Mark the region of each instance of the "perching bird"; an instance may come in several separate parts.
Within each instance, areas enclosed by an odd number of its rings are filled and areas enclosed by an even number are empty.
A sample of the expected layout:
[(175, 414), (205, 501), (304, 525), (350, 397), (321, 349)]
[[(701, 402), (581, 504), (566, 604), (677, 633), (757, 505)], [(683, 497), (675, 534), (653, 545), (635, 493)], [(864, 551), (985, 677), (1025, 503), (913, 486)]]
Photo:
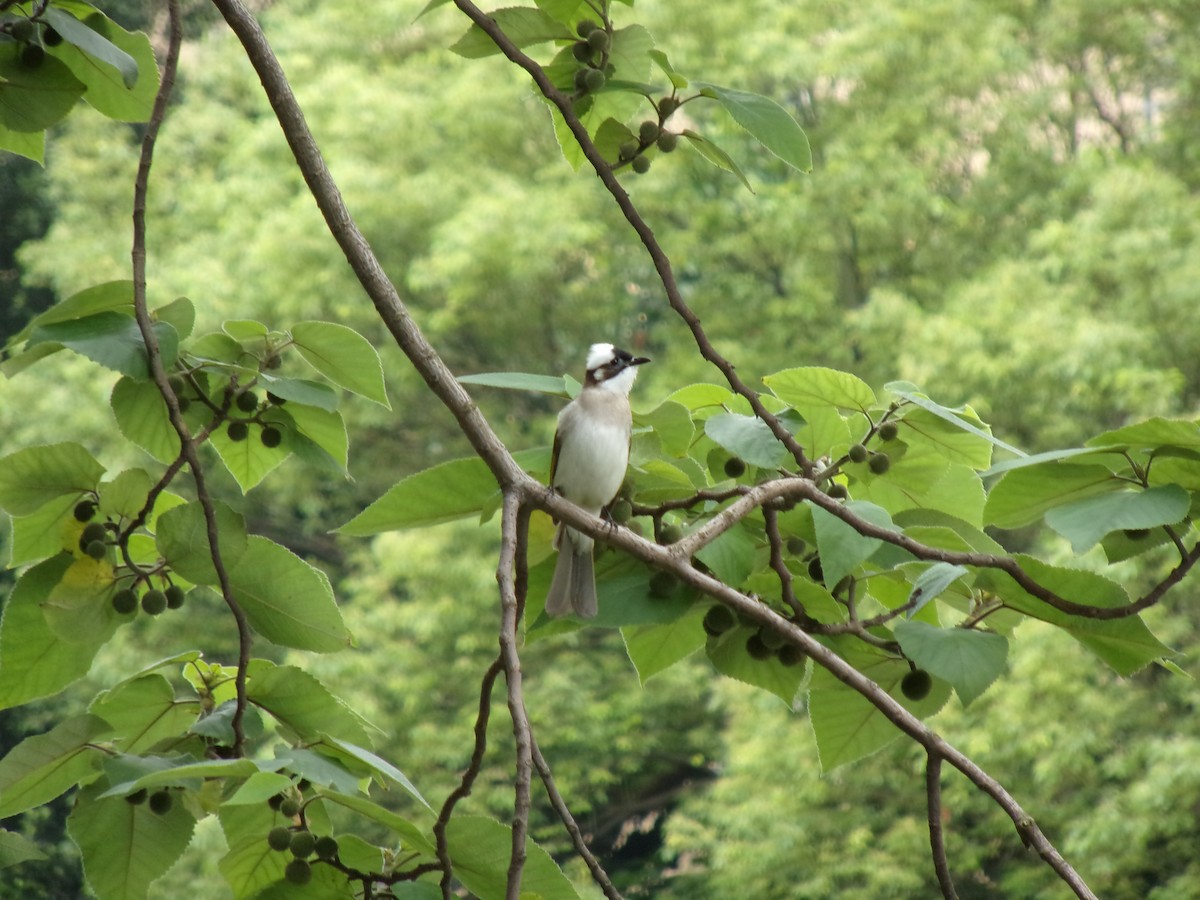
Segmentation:
[[(605, 343), (596, 343), (589, 350), (586, 375), (582, 390), (560, 413), (553, 448), (550, 482), (553, 489), (575, 504), (597, 516), (613, 500), (621, 487), (627, 468), (631, 435), (631, 411), (628, 397), (640, 365), (651, 361)], [(560, 523), (553, 543), (560, 553), (544, 609), (551, 616), (562, 616), (572, 612), (583, 618), (595, 617), (597, 610), (592, 538)]]

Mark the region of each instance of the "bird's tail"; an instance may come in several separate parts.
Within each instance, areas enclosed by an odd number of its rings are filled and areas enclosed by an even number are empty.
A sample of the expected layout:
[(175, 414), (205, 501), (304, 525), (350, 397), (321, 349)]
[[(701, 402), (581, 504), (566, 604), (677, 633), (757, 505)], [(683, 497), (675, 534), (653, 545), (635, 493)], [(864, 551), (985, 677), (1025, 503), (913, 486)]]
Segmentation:
[(586, 536), (560, 525), (554, 544), (559, 548), (559, 556), (545, 605), (547, 616), (559, 617), (573, 613), (582, 618), (596, 617), (598, 606), (594, 575), (592, 540)]

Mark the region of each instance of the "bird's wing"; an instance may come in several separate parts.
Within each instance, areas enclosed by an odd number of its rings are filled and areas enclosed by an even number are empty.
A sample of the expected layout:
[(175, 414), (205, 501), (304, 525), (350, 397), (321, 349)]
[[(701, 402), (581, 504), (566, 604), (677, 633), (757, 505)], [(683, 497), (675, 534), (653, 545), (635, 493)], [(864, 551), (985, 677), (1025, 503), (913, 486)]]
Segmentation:
[(556, 470), (559, 458), (562, 442), (560, 430), (556, 430), (553, 445), (549, 481), (549, 486), (552, 490), (554, 485)]

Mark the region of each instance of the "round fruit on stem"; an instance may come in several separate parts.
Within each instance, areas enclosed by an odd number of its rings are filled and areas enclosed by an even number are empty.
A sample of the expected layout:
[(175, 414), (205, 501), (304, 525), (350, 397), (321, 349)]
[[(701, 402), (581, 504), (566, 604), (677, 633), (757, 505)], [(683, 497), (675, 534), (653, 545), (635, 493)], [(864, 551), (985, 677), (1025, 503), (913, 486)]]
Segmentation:
[(156, 589), (153, 589), (146, 592), (142, 597), (141, 604), (143, 611), (150, 615), (155, 616), (160, 615), (167, 607), (167, 598), (164, 592)]
[(881, 475), (887, 472), (890, 468), (890, 457), (885, 453), (876, 453), (870, 457), (868, 464), (869, 469), (876, 475)]
[(920, 701), (929, 695), (932, 685), (932, 679), (928, 672), (922, 669), (914, 669), (905, 675), (901, 683), (901, 691), (908, 700)]
[(173, 805), (173, 799), (168, 790), (159, 790), (150, 795), (148, 803), (150, 810), (157, 815), (161, 816), (167, 814), (171, 809)]
[(167, 608), (172, 609), (178, 609), (184, 605), (186, 595), (184, 590), (180, 587), (176, 585), (169, 585), (164, 592)]
[(262, 430), (260, 436), (261, 443), (268, 448), (276, 448), (281, 444), (283, 436), (281, 431), (278, 427), (271, 425), (265, 425)]
[(724, 464), (724, 472), (727, 477), (735, 479), (739, 478), (745, 474), (747, 467), (745, 461), (739, 457), (734, 456), (726, 460)]
[(861, 463), (866, 461), (869, 455), (867, 448), (861, 444), (854, 444), (849, 449), (847, 453), (850, 460), (855, 463)]
[(632, 170), (638, 174), (644, 174), (648, 172), (651, 166), (650, 160), (644, 156), (637, 156), (632, 160), (631, 165)]
[(239, 442), (245, 440), (249, 432), (248, 426), (246, 422), (238, 421), (230, 423), (227, 429), (227, 435), (230, 440), (234, 442)]
[(244, 412), (252, 412), (258, 409), (259, 403), (257, 396), (251, 391), (247, 391), (237, 396), (236, 405), (238, 409)]
[(678, 142), (678, 137), (675, 133), (663, 130), (659, 135), (656, 142), (659, 150), (664, 153), (668, 153), (672, 152), (676, 149)]
[(117, 591), (114, 595), (111, 602), (114, 610), (121, 615), (127, 615), (135, 612), (138, 606), (138, 598), (134, 590), (128, 588)]
[(297, 858), (304, 859), (311, 855), (315, 848), (316, 838), (310, 831), (297, 831), (291, 835), (289, 845), (290, 852)]
[(312, 877), (311, 865), (305, 860), (299, 859), (294, 859), (289, 862), (285, 868), (285, 877), (287, 881), (297, 885), (303, 885), (309, 883)]
[(272, 850), (279, 852), (283, 852), (289, 849), (291, 840), (291, 832), (286, 826), (276, 826), (269, 831), (267, 838), (268, 844)]
[(83, 500), (76, 504), (73, 511), (74, 518), (80, 522), (89, 522), (95, 515), (97, 507), (96, 503), (90, 500)]
[(898, 427), (897, 423), (889, 421), (879, 425), (878, 434), (881, 440), (888, 441), (894, 440), (898, 435)]
[(600, 69), (588, 68), (584, 70), (584, 87), (590, 92), (594, 92), (603, 88), (607, 81), (605, 74)]
[(730, 609), (722, 605), (715, 605), (708, 610), (703, 619), (703, 628), (708, 635), (716, 637), (728, 631), (736, 625), (736, 617)]
[(336, 839), (329, 835), (325, 835), (318, 838), (315, 845), (315, 853), (318, 858), (327, 861), (335, 859), (338, 853), (338, 844)]
[(657, 121), (651, 120), (645, 120), (640, 124), (638, 133), (639, 139), (644, 146), (654, 142), (658, 138), (660, 131), (660, 127)]

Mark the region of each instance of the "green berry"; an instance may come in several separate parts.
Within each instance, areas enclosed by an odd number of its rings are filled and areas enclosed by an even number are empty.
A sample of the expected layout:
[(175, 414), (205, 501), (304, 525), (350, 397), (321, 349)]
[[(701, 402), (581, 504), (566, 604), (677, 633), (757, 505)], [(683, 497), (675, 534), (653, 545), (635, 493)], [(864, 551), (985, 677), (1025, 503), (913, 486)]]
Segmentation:
[(622, 498), (613, 502), (610, 508), (610, 515), (613, 521), (622, 524), (627, 523), (632, 516), (632, 504), (628, 499)]
[(248, 426), (245, 422), (237, 421), (229, 424), (227, 431), (227, 436), (231, 441), (238, 442), (245, 440), (248, 435), (249, 430)]
[(150, 810), (157, 815), (161, 816), (167, 814), (171, 809), (173, 805), (173, 799), (169, 791), (165, 790), (159, 790), (150, 795), (148, 803)]
[(592, 20), (584, 19), (578, 23), (576, 30), (577, 35), (582, 38), (587, 38), (589, 34), (601, 27), (599, 24)]
[(841, 483), (834, 482), (829, 485), (826, 491), (827, 495), (835, 499), (847, 499), (849, 495), (848, 489)]
[(678, 524), (672, 523), (664, 523), (660, 530), (660, 543), (665, 545), (675, 543), (683, 538), (683, 530)]
[(656, 121), (652, 120), (645, 120), (640, 124), (638, 134), (640, 140), (643, 145), (647, 145), (654, 142), (659, 135), (660, 127)]
[(581, 63), (587, 63), (591, 58), (593, 53), (593, 49), (587, 40), (576, 42), (572, 48), (572, 54), (577, 61)]
[(890, 467), (890, 459), (886, 453), (877, 453), (871, 456), (868, 465), (870, 469), (874, 474), (881, 475), (887, 472)]
[(788, 667), (792, 667), (801, 664), (805, 661), (806, 655), (802, 649), (794, 644), (789, 644), (782, 645), (777, 651), (777, 657), (782, 665)]
[(290, 839), (289, 848), (292, 854), (297, 858), (306, 858), (312, 854), (315, 848), (316, 837), (309, 831), (299, 831), (292, 834)]
[(287, 881), (297, 885), (303, 885), (309, 883), (312, 877), (311, 865), (307, 861), (300, 859), (293, 859), (287, 865), (285, 869), (285, 877)]
[(139, 805), (146, 802), (148, 795), (148, 791), (144, 788), (135, 791), (125, 796), (125, 800), (132, 805)]
[(734, 456), (725, 461), (724, 466), (724, 472), (727, 477), (735, 479), (740, 477), (745, 474), (747, 466), (745, 462), (739, 457)]
[(76, 504), (73, 511), (74, 518), (80, 522), (88, 522), (94, 517), (97, 507), (93, 501), (85, 500)]
[(881, 440), (888, 441), (894, 440), (898, 434), (898, 425), (894, 422), (889, 421), (882, 424), (878, 430), (878, 434)]
[(932, 685), (932, 679), (928, 672), (922, 669), (916, 669), (907, 673), (901, 681), (901, 691), (908, 700), (920, 701), (929, 695)]
[(792, 537), (787, 540), (786, 547), (788, 552), (795, 556), (801, 556), (807, 551), (807, 543), (802, 538), (796, 537)]
[(318, 858), (325, 860), (332, 860), (336, 858), (338, 853), (338, 844), (335, 838), (327, 835), (317, 838), (315, 845), (315, 852)]
[(184, 590), (180, 587), (176, 585), (169, 585), (164, 592), (167, 606), (170, 609), (178, 609), (184, 605), (186, 595)]
[(80, 540), (80, 544), (81, 548), (93, 542), (106, 540), (108, 536), (108, 530), (102, 523), (94, 522), (85, 526), (81, 533)]
[(136, 593), (131, 589), (126, 588), (116, 592), (112, 598), (112, 605), (114, 610), (120, 614), (125, 615), (136, 612), (138, 604), (138, 599)]
[(623, 161), (634, 158), (638, 152), (639, 146), (636, 141), (628, 141), (621, 144), (618, 151), (620, 160)]
[(674, 591), (678, 584), (678, 580), (672, 573), (664, 571), (660, 571), (654, 573), (649, 582), (649, 593), (652, 598), (659, 599), (664, 599), (670, 596)]
[(84, 551), (87, 556), (98, 561), (104, 559), (108, 550), (108, 546), (106, 542), (97, 540), (89, 542), (84, 548)]
[(575, 72), (574, 79), (574, 85), (577, 92), (584, 92), (587, 90), (586, 85), (586, 73), (590, 70), (586, 68), (582, 68)]
[(146, 592), (141, 599), (141, 604), (143, 611), (152, 616), (156, 616), (162, 613), (167, 607), (167, 597), (163, 591), (153, 589)]
[(296, 816), (300, 809), (300, 802), (296, 799), (292, 797), (287, 797), (281, 803), (278, 809), (280, 814), (288, 818), (292, 818)]
[(703, 628), (708, 635), (716, 637), (728, 631), (736, 625), (736, 618), (730, 609), (722, 605), (715, 605), (708, 610), (703, 619)]
[(258, 409), (259, 403), (257, 396), (251, 390), (238, 395), (236, 401), (236, 405), (238, 409), (244, 412), (252, 412)]
[(586, 42), (590, 49), (598, 53), (604, 53), (609, 49), (610, 43), (609, 37), (606, 31), (601, 28), (597, 28), (590, 31), (586, 38)]
[(823, 583), (823, 570), (819, 556), (815, 556), (809, 561), (807, 569), (810, 578), (816, 582)]
[(766, 626), (760, 626), (758, 630), (758, 635), (763, 644), (773, 651), (777, 650), (785, 644), (786, 640), (785, 636), (774, 629)]
[(867, 460), (869, 454), (867, 449), (861, 444), (854, 444), (849, 449), (847, 454), (850, 460), (855, 463), (861, 463)]
[(638, 174), (644, 174), (649, 171), (651, 164), (649, 159), (644, 156), (638, 156), (633, 159), (631, 163), (631, 167), (634, 172)]
[(282, 852), (289, 849), (291, 840), (291, 832), (286, 826), (278, 826), (271, 829), (266, 838), (271, 849), (278, 852)]
[(28, 42), (34, 40), (36, 33), (36, 27), (33, 22), (28, 19), (20, 19), (12, 23), (10, 29), (10, 33), (13, 38), (20, 42)]
[(657, 139), (657, 146), (660, 151), (664, 153), (668, 153), (672, 152), (676, 149), (678, 141), (678, 137), (675, 133), (663, 130), (659, 135)]
[(274, 426), (269, 425), (263, 427), (260, 437), (261, 443), (268, 448), (274, 448), (279, 446), (282, 441), (282, 433), (280, 429)]
[(585, 89), (591, 92), (597, 91), (604, 87), (607, 79), (603, 71), (591, 68), (584, 69), (584, 85)]
[(679, 106), (679, 102), (674, 96), (664, 96), (658, 103), (657, 108), (662, 119), (664, 120), (672, 114)]
[(755, 632), (749, 636), (746, 642), (746, 649), (748, 653), (753, 659), (760, 660), (765, 660), (769, 658), (773, 655), (773, 650), (764, 643), (759, 633)]

